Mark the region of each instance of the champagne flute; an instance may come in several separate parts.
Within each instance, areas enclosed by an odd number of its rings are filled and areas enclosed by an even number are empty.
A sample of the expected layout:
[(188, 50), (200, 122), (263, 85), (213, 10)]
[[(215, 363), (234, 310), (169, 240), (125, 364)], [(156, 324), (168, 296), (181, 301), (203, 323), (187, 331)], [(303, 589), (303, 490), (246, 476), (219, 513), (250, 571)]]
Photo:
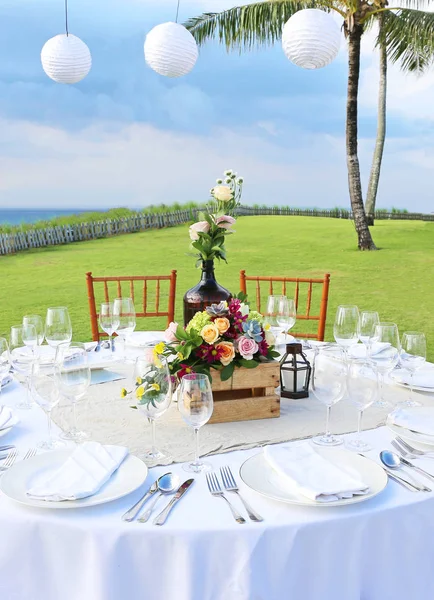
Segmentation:
[(413, 385), (413, 378), (416, 371), (423, 366), (426, 361), (426, 339), (424, 333), (410, 331), (408, 332), (404, 332), (401, 343), (400, 362), (401, 366), (405, 368), (410, 374), (409, 382), (410, 390), (410, 398), (402, 404), (411, 407), (421, 406), (420, 402), (414, 400)]
[(45, 337), (49, 346), (56, 349), (60, 344), (72, 341), (72, 327), (70, 318), (67, 307), (51, 307), (47, 309), (45, 332)]
[(358, 438), (347, 442), (346, 446), (350, 449), (360, 453), (372, 450), (371, 446), (360, 438), (361, 429), (364, 410), (373, 404), (377, 397), (378, 393), (378, 374), (374, 366), (365, 360), (353, 360), (349, 366), (347, 376), (347, 388), (350, 401), (356, 406), (358, 413)]
[(283, 332), (285, 336), (285, 348), (287, 341), (287, 334), (290, 329), (295, 325), (296, 319), (296, 308), (294, 299), (289, 299), (285, 296), (281, 296), (279, 300), (278, 306), (278, 310), (276, 319), (279, 327), (285, 328)]
[(10, 332), (10, 344), (9, 342), (11, 365), (15, 372), (23, 378), (25, 383), (26, 393), (24, 398), (17, 406), (17, 408), (25, 410), (31, 409), (33, 405), (31, 401), (30, 390), (30, 381), (32, 372), (34, 357), (31, 351), (24, 347), (23, 334), (23, 325), (12, 326)]
[(113, 315), (115, 327), (115, 331), (122, 341), (124, 348), (124, 357), (125, 355), (125, 346), (127, 337), (133, 332), (136, 326), (136, 317), (134, 304), (132, 298), (126, 297), (128, 298), (115, 298), (113, 305)]
[(375, 326), (380, 322), (379, 316), (378, 312), (372, 311), (361, 311), (358, 324), (358, 336), (360, 341), (362, 342), (366, 349), (366, 356), (369, 357), (371, 353), (372, 348), (372, 344), (376, 341), (374, 337)]
[(6, 339), (0, 336), (0, 399), (1, 401), (3, 378), (9, 373), (11, 364), (10, 361), (9, 345)]
[(380, 386), (379, 398), (373, 405), (381, 408), (390, 408), (392, 404), (384, 399), (384, 379), (386, 374), (393, 370), (398, 363), (400, 351), (400, 345), (398, 328), (395, 323), (385, 322), (381, 322), (375, 326), (374, 337), (375, 341), (382, 343), (387, 343), (388, 345), (381, 353), (371, 353), (369, 358), (370, 362), (374, 364), (377, 370), (379, 378), (379, 388)]
[(344, 360), (344, 354), (342, 349), (320, 347), (315, 348), (311, 378), (311, 389), (317, 400), (326, 405), (327, 410), (325, 434), (312, 440), (315, 444), (326, 446), (333, 446), (342, 444), (342, 438), (331, 435), (329, 426), (331, 407), (342, 399), (346, 390), (346, 366)]
[(34, 356), (36, 347), (38, 343), (37, 333), (36, 328), (33, 324), (22, 324), (22, 337), (24, 345), (31, 350), (33, 356)]
[(49, 450), (55, 449), (65, 445), (59, 440), (54, 439), (52, 435), (52, 430), (51, 411), (59, 402), (60, 398), (59, 387), (55, 377), (52, 372), (45, 367), (40, 363), (36, 362), (32, 379), (32, 396), (35, 403), (39, 405), (47, 415), (48, 435), (48, 439), (38, 443), (37, 447), (42, 449)]
[(353, 305), (340, 305), (337, 309), (334, 324), (334, 338), (343, 351), (346, 364), (348, 364), (348, 351), (350, 347), (357, 343), (358, 339), (359, 310), (357, 306)]
[(55, 372), (56, 380), (60, 393), (72, 403), (73, 407), (73, 426), (71, 430), (62, 434), (63, 439), (79, 442), (88, 436), (77, 428), (76, 409), (77, 402), (84, 397), (90, 384), (91, 376), (86, 349), (84, 344), (77, 342), (69, 342), (57, 345), (55, 364)]
[(195, 435), (195, 457), (194, 461), (182, 467), (188, 472), (198, 473), (209, 470), (211, 466), (209, 463), (201, 461), (199, 455), (199, 429), (208, 422), (212, 415), (213, 409), (213, 396), (209, 378), (206, 374), (191, 373), (182, 377), (178, 398), (178, 407), (184, 421), (194, 429)]
[(155, 433), (156, 422), (167, 410), (171, 404), (172, 396), (172, 386), (170, 373), (166, 359), (155, 354), (151, 349), (146, 349), (144, 356), (137, 357), (134, 372), (134, 378), (136, 385), (136, 390), (137, 406), (138, 410), (148, 418), (152, 428), (152, 445), (150, 450), (145, 454), (145, 458), (153, 461), (165, 458), (165, 454), (157, 448), (156, 443), (156, 431)]
[(45, 333), (44, 325), (42, 317), (38, 315), (27, 315), (23, 317), (23, 326), (30, 325), (34, 325), (36, 330), (37, 338), (37, 345), (40, 346), (43, 344)]
[(109, 347), (113, 352), (113, 345), (112, 336), (119, 324), (113, 314), (113, 303), (109, 302), (101, 303), (99, 318), (99, 323), (101, 328), (104, 332), (108, 334), (109, 340)]

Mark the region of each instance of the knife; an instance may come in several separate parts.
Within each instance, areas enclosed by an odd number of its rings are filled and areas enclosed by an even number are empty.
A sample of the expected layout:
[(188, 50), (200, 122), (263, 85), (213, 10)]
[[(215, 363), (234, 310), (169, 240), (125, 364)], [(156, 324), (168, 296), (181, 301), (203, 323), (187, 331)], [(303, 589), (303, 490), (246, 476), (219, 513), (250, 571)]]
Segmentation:
[(153, 522), (154, 525), (163, 525), (165, 522), (169, 514), (173, 507), (180, 499), (190, 487), (194, 481), (194, 479), (189, 479), (184, 482), (179, 488), (174, 497), (165, 508), (156, 518)]
[(383, 467), (389, 478), (395, 481), (411, 491), (415, 492), (420, 491), (424, 491), (424, 490), (418, 487), (409, 481), (405, 479), (400, 477), (394, 473), (393, 473), (388, 469)]
[(139, 513), (146, 502), (151, 496), (157, 492), (158, 488), (157, 479), (151, 486), (145, 494), (139, 499), (137, 503), (132, 506), (129, 510), (122, 515), (122, 520), (129, 522), (133, 521)]

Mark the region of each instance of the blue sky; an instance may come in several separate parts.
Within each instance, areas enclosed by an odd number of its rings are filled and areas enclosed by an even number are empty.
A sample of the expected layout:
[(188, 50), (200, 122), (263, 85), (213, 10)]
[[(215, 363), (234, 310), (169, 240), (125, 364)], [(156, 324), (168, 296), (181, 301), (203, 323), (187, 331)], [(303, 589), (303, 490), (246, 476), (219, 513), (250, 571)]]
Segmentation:
[[(146, 66), (143, 54), (144, 36), (155, 25), (175, 18), (176, 0), (97, 0), (91, 3), (80, 0), (69, 0), (70, 31), (87, 42), (94, 62), (89, 76), (75, 87), (56, 84), (46, 77), (40, 63), (40, 50), (47, 39), (64, 31), (63, 0), (47, 0), (39, 2), (0, 0), (0, 207), (66, 207), (89, 208), (196, 200), (205, 200), (214, 181), (224, 169), (233, 168), (246, 178), (244, 202), (328, 207), (348, 205), (344, 139), (347, 54), (344, 41), (342, 51), (332, 66), (316, 71), (305, 71), (289, 63), (280, 46), (240, 55), (212, 43), (202, 48), (195, 69), (188, 76), (173, 81), (159, 76)], [(431, 174), (434, 162), (432, 102), (434, 86), (433, 72), (421, 78), (405, 77), (395, 67), (390, 74), (388, 138), (379, 196), (379, 206), (397, 206), (430, 212), (434, 210), (431, 198)], [(367, 182), (376, 126), (377, 57), (372, 48), (372, 38), (367, 38), (363, 53), (360, 99), (360, 155), (365, 187)], [(180, 21), (204, 11), (218, 11), (236, 4), (231, 0), (183, 0), (180, 10)]]

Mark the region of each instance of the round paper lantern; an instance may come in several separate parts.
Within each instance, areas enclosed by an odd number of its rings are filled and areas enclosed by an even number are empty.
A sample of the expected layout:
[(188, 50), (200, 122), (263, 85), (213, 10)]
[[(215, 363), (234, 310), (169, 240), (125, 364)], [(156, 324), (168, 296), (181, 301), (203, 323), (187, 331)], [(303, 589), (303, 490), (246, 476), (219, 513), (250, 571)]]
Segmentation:
[(41, 51), (41, 60), (44, 71), (50, 78), (57, 82), (67, 84), (73, 84), (82, 80), (90, 72), (92, 61), (90, 51), (86, 44), (79, 38), (71, 34), (59, 34), (46, 42)]
[(191, 33), (182, 25), (174, 22), (166, 22), (155, 27), (147, 34), (144, 45), (145, 60), (152, 69), (161, 75), (168, 77), (179, 77), (187, 74), (193, 69), (198, 57), (198, 48), (195, 40)]
[(307, 69), (315, 69), (325, 67), (335, 59), (339, 50), (341, 38), (341, 33), (338, 25), (330, 14), (318, 9), (305, 9), (297, 12), (288, 20), (283, 29), (282, 42), (283, 49), (288, 59), (298, 66)]

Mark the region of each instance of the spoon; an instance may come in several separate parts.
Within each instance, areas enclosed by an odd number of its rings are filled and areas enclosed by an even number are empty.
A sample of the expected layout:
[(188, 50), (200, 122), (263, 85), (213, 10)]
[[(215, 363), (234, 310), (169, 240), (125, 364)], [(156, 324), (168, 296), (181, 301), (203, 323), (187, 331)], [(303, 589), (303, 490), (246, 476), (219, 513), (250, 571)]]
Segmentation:
[(164, 495), (170, 494), (174, 492), (179, 488), (180, 484), (180, 480), (178, 476), (172, 473), (168, 473), (160, 477), (157, 481), (158, 493), (153, 501), (147, 510), (142, 517), (138, 519), (138, 522), (143, 523), (147, 522), (150, 517), (153, 510), (160, 497)]
[[(380, 453), (380, 459), (382, 463), (386, 466), (391, 469), (400, 469), (404, 466), (400, 458), (396, 453), (389, 451), (385, 450)], [(420, 491), (424, 491), (431, 492), (431, 489), (424, 485), (417, 482), (414, 480), (417, 485), (420, 489)]]

